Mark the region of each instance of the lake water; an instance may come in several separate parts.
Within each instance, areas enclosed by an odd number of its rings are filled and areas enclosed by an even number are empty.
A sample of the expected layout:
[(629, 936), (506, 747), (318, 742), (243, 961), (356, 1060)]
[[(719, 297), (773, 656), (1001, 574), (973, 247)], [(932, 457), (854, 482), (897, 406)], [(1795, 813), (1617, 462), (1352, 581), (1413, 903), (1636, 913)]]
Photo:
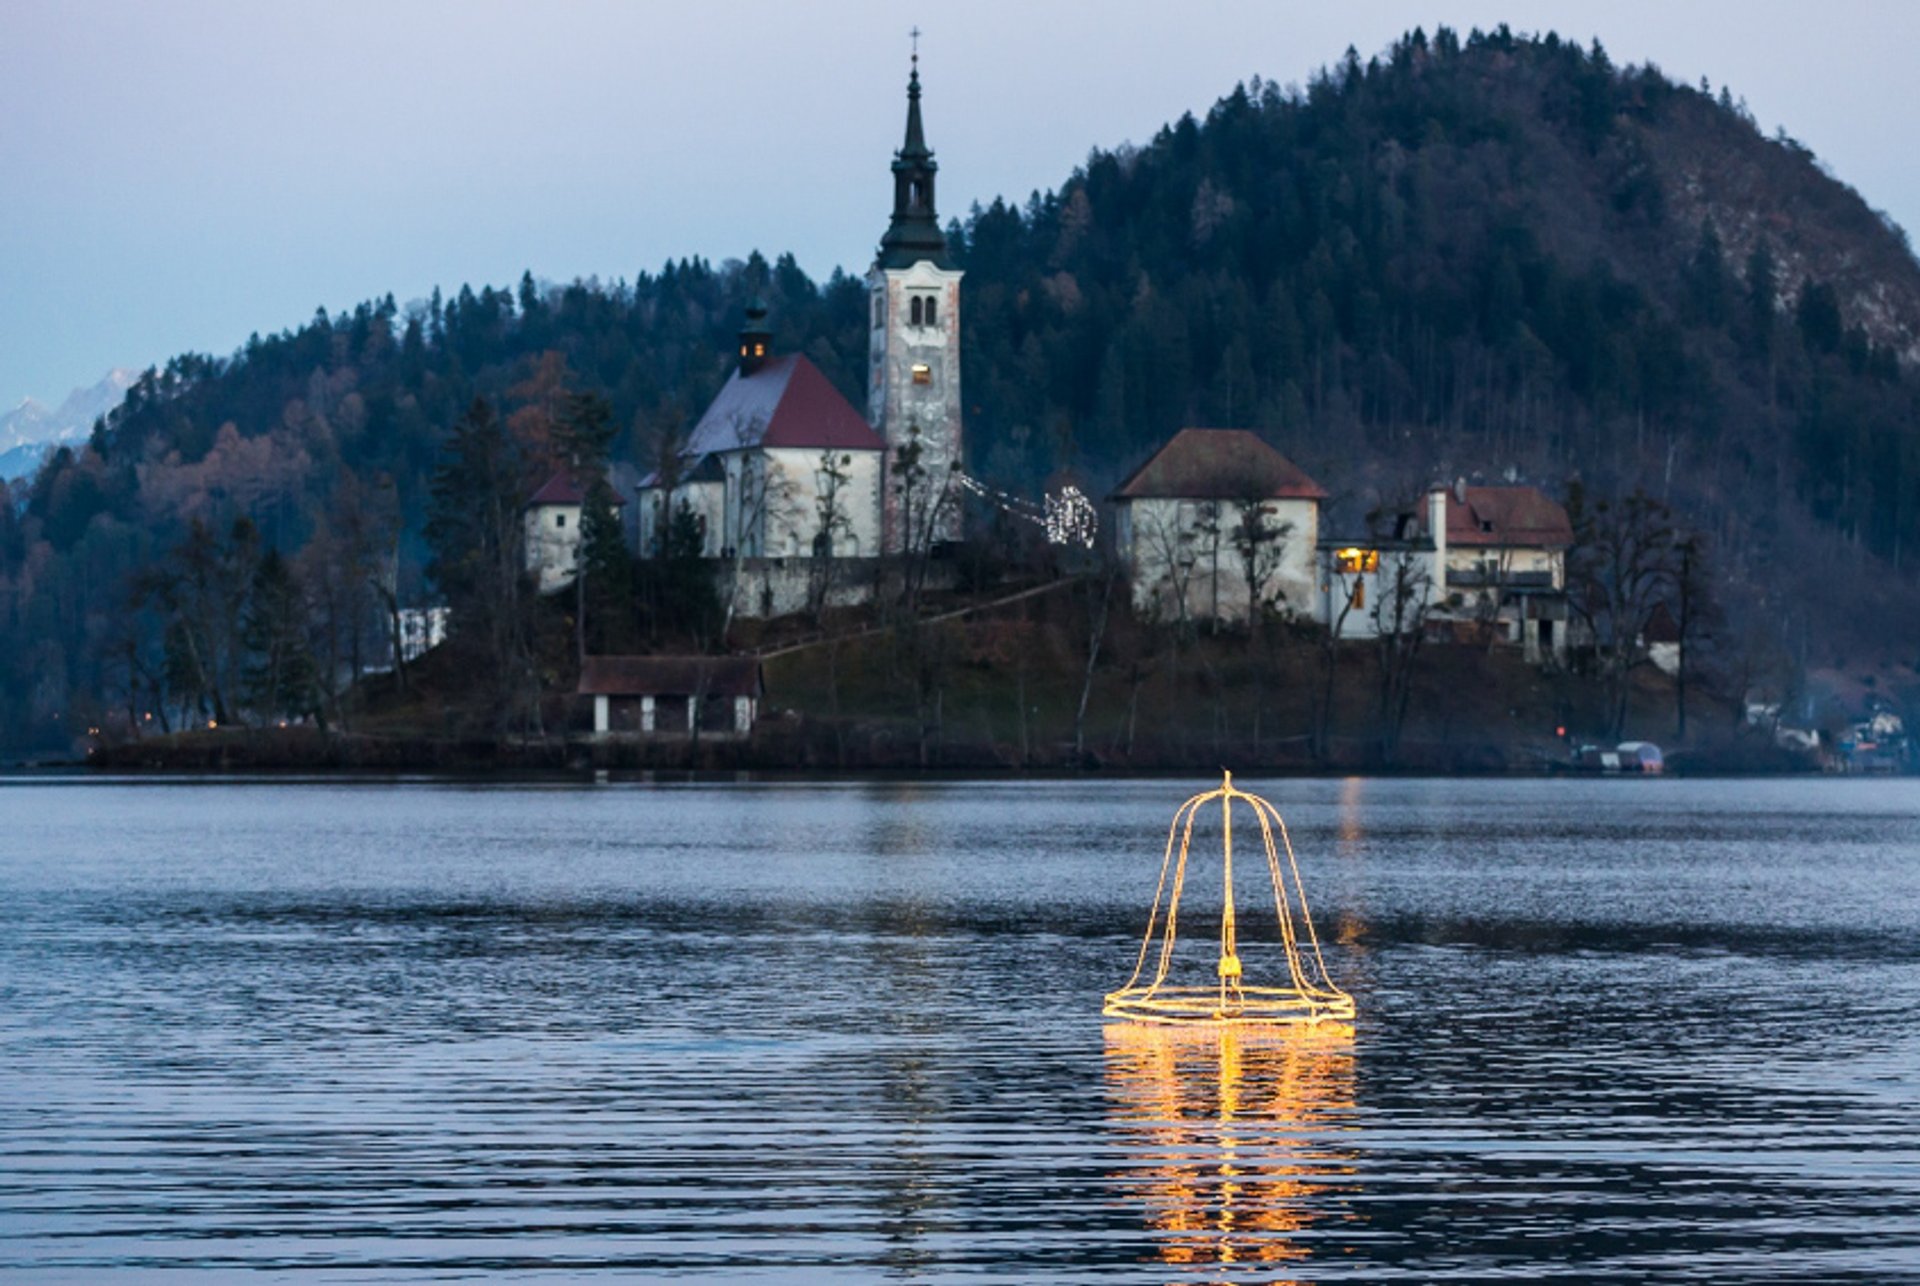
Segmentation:
[[(0, 785), (0, 1276), (37, 1282), (280, 1273), (307, 1281), (677, 1275), (716, 1280), (1303, 1281), (1920, 1281), (1920, 783), (1893, 781), (1348, 781), (1256, 782), (1290, 821), (1330, 970), (1359, 1006), (1351, 1031), (1295, 1038), (1146, 1035), (1101, 1021), (1100, 1001), (1133, 967), (1172, 811), (1199, 782), (505, 786), (15, 781)], [(1276, 959), (1244, 885), (1240, 929), (1250, 982)], [(1199, 858), (1182, 942), (1210, 933)]]

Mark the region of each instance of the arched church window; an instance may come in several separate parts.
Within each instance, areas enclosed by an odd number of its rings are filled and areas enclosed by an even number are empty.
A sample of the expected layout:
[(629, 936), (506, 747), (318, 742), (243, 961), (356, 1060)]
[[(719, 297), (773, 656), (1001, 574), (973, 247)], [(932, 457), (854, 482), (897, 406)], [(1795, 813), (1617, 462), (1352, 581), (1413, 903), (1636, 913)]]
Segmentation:
[(926, 325), (931, 326), (936, 325), (936, 297), (927, 297), (925, 301), (924, 318)]
[(923, 308), (922, 299), (918, 296), (914, 296), (910, 301), (910, 324), (918, 326), (923, 324)]

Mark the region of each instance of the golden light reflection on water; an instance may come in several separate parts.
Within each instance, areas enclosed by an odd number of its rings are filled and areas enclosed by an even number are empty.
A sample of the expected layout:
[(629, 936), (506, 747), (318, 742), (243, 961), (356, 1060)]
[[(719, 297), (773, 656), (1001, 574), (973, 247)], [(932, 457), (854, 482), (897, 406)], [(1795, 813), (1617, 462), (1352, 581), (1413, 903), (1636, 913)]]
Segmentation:
[(1277, 1265), (1294, 1274), (1313, 1252), (1307, 1229), (1356, 1218), (1344, 1201), (1353, 1188), (1355, 1150), (1342, 1139), (1355, 1127), (1353, 1030), (1339, 1022), (1289, 1030), (1161, 1027), (1121, 1022), (1105, 1027), (1108, 1122), (1126, 1157), (1114, 1180), (1140, 1206), (1160, 1262), (1203, 1280), (1224, 1280), (1252, 1272), (1269, 1281), (1305, 1280), (1294, 1276), (1266, 1277)]
[(1365, 785), (1365, 778), (1349, 777), (1342, 780), (1339, 793), (1338, 834), (1337, 850), (1345, 857), (1356, 857), (1365, 838), (1365, 831), (1362, 819)]

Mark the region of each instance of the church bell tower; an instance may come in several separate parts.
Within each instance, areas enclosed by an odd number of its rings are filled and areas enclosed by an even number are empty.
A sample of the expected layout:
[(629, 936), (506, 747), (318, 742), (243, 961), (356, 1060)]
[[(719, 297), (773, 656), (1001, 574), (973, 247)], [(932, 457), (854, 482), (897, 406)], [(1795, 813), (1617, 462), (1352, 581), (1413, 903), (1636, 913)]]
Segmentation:
[(908, 85), (905, 142), (893, 160), (894, 211), (867, 279), (870, 301), (869, 421), (888, 443), (884, 485), (884, 545), (889, 554), (920, 545), (930, 534), (934, 543), (957, 540), (961, 531), (956, 472), (962, 459), (959, 333), (959, 285), (964, 272), (952, 266), (936, 213), (934, 190), (937, 167), (923, 134), (916, 50)]

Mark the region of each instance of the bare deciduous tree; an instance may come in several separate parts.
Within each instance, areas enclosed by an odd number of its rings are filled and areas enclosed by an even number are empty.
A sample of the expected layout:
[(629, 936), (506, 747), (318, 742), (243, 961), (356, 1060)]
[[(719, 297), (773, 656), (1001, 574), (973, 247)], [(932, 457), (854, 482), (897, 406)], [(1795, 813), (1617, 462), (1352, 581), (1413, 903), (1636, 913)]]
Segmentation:
[(1133, 521), (1137, 541), (1144, 548), (1146, 568), (1135, 568), (1136, 574), (1153, 575), (1148, 588), (1157, 607), (1159, 582), (1164, 581), (1173, 609), (1173, 623), (1182, 635), (1191, 633), (1190, 590), (1196, 559), (1193, 534), (1180, 522), (1177, 506), (1148, 503), (1135, 506)]
[(1234, 501), (1227, 537), (1238, 564), (1247, 598), (1247, 622), (1250, 641), (1259, 639), (1261, 613), (1268, 597), (1268, 588), (1281, 567), (1293, 524), (1277, 520), (1269, 499), (1257, 493), (1247, 493)]
[(823, 450), (814, 470), (814, 507), (815, 529), (811, 542), (808, 594), (808, 611), (815, 623), (819, 623), (833, 591), (842, 538), (853, 534), (852, 518), (844, 502), (843, 494), (851, 479), (852, 456), (829, 449)]
[[(725, 603), (719, 638), (723, 646), (730, 637), (732, 624), (736, 614), (748, 557), (765, 557), (764, 538), (770, 516), (785, 513), (793, 504), (794, 489), (790, 480), (761, 453), (743, 449), (728, 460), (725, 472), (727, 496), (723, 505), (721, 554), (725, 569), (723, 574)], [(742, 419), (732, 425), (733, 439), (744, 448), (758, 442), (763, 434), (761, 423)]]
[(1114, 591), (1121, 578), (1117, 563), (1107, 562), (1087, 587), (1086, 607), (1088, 611), (1086, 657), (1074, 723), (1074, 750), (1076, 763), (1085, 758), (1085, 719), (1097, 666), (1107, 631)]
[(1624, 732), (1632, 672), (1645, 658), (1643, 634), (1656, 605), (1670, 593), (1678, 575), (1681, 536), (1666, 505), (1638, 490), (1622, 500), (1601, 499), (1590, 503), (1578, 484), (1570, 489), (1569, 508), (1576, 539), (1568, 559), (1569, 600), (1590, 629), (1608, 701), (1611, 738), (1618, 739)]
[(1430, 561), (1420, 550), (1401, 548), (1382, 552), (1372, 617), (1378, 685), (1376, 741), (1382, 763), (1396, 763), (1418, 659), (1425, 639), (1426, 623), (1433, 606)]

